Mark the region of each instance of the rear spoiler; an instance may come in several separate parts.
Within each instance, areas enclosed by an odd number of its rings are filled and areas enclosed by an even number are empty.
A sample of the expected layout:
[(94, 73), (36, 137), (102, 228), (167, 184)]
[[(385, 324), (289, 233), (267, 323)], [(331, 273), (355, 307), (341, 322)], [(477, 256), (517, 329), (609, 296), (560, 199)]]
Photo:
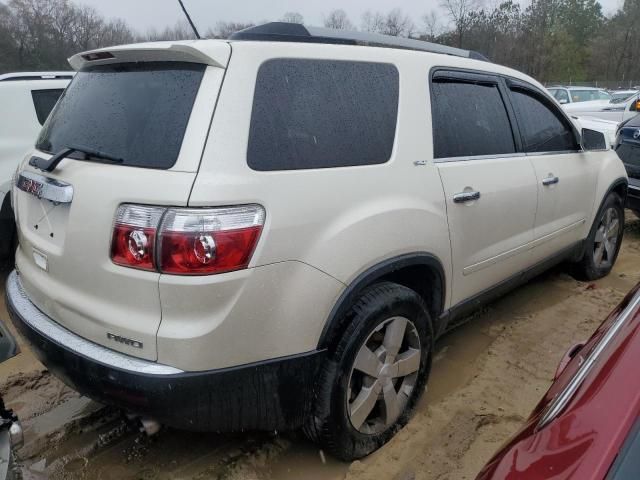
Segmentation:
[(74, 70), (79, 71), (90, 66), (119, 63), (163, 61), (169, 61), (199, 63), (221, 68), (227, 67), (231, 52), (230, 46), (227, 42), (218, 40), (200, 40), (196, 41), (154, 42), (117, 46), (105, 48), (79, 53), (69, 58), (68, 62)]

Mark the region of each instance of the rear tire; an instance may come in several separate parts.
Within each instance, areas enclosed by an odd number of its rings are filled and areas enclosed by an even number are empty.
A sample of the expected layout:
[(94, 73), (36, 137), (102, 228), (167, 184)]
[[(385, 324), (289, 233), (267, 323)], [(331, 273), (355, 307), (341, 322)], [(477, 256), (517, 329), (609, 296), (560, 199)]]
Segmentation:
[(433, 327), (425, 304), (417, 292), (389, 281), (369, 287), (350, 308), (346, 315), (348, 327), (331, 353), (319, 377), (310, 416), (307, 420), (304, 430), (306, 435), (337, 458), (349, 461), (368, 455), (389, 441), (409, 420), (419, 399), (424, 391), (431, 365), (433, 346)]
[(624, 230), (624, 210), (621, 198), (616, 193), (611, 193), (605, 200), (597, 215), (585, 244), (585, 249), (583, 257), (576, 266), (576, 276), (584, 280), (596, 280), (609, 274), (613, 267), (618, 255), (622, 241)]

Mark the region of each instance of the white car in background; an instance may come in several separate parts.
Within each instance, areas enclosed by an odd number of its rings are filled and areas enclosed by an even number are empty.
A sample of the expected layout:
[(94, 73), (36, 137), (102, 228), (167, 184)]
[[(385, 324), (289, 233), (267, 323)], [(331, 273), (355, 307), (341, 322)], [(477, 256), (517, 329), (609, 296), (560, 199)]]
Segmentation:
[(613, 95), (602, 89), (591, 87), (569, 86), (555, 86), (547, 88), (550, 94), (562, 105), (592, 101), (610, 101)]
[(15, 243), (15, 231), (13, 215), (10, 202), (11, 178), (18, 164), (29, 150), (34, 146), (37, 135), (53, 107), (73, 76), (75, 72), (21, 72), (0, 75), (0, 102), (4, 115), (0, 116), (0, 261), (10, 260), (13, 254)]
[(637, 89), (632, 89), (630, 90), (614, 90), (609, 92), (611, 95), (611, 101), (618, 102), (623, 102), (639, 92)]
[(600, 119), (595, 117), (581, 117), (570, 115), (570, 117), (580, 132), (584, 128), (601, 132), (605, 135), (607, 142), (611, 147), (615, 146), (617, 131), (620, 122)]
[(594, 117), (600, 119), (618, 122), (618, 123), (627, 120), (636, 116), (640, 110), (640, 95), (637, 91), (636, 94), (621, 100), (601, 101), (592, 101), (579, 103), (565, 104), (561, 106), (569, 115), (581, 117)]

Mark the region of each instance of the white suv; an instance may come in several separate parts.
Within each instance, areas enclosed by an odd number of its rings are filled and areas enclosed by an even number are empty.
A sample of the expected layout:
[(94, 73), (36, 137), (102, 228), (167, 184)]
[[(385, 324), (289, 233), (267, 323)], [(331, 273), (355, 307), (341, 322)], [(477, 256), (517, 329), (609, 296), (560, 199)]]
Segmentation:
[(0, 75), (0, 104), (4, 110), (0, 118), (0, 261), (10, 260), (15, 248), (15, 235), (14, 220), (10, 202), (11, 179), (19, 162), (29, 150), (33, 149), (38, 133), (51, 110), (73, 76), (73, 72), (22, 72)]
[(581, 134), (539, 83), (516, 71), (474, 58), (474, 53), (416, 41), (282, 24), (270, 24), (237, 33), (230, 39), (141, 44), (104, 49), (76, 55), (69, 62), (78, 72), (44, 127), (34, 152), (22, 163), (13, 192), (20, 238), (15, 271), (7, 280), (7, 305), (14, 322), (49, 369), (86, 395), (181, 428), (219, 431), (305, 427), (307, 434), (341, 459), (358, 458), (380, 447), (407, 422), (427, 382), (435, 339), (475, 308), (563, 259), (573, 262), (578, 274), (592, 279), (609, 273), (621, 242), (627, 179), (622, 163), (599, 132), (584, 130)]

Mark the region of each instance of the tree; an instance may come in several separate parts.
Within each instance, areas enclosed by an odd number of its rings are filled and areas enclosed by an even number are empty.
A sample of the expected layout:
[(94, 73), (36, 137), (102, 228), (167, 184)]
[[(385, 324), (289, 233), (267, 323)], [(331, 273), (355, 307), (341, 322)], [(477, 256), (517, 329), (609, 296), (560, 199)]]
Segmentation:
[(372, 12), (368, 10), (363, 13), (361, 22), (361, 26), (362, 30), (369, 32), (376, 33), (382, 33), (384, 29), (385, 25), (385, 20), (383, 15), (379, 12)]
[(345, 11), (341, 9), (337, 9), (332, 11), (325, 17), (323, 22), (325, 27), (340, 30), (353, 30), (354, 28)]
[(415, 29), (415, 25), (409, 16), (404, 14), (401, 9), (395, 8), (386, 15), (384, 23), (384, 29), (383, 33), (387, 35), (396, 36), (410, 37), (413, 33)]
[(408, 37), (412, 35), (415, 30), (415, 25), (409, 16), (404, 14), (401, 9), (397, 8), (392, 10), (385, 15), (379, 12), (366, 11), (362, 16), (362, 30), (374, 33), (395, 36), (403, 36)]
[(282, 22), (304, 24), (304, 18), (300, 13), (296, 12), (286, 12), (281, 19)]
[(208, 30), (205, 34), (205, 38), (213, 38), (224, 39), (229, 38), (229, 36), (238, 31), (254, 26), (253, 23), (225, 22), (218, 22), (214, 28)]
[(425, 14), (422, 18), (425, 26), (424, 39), (430, 41), (435, 41), (440, 34), (442, 27), (440, 23), (439, 17), (436, 11), (432, 10), (427, 14)]
[(477, 0), (442, 0), (440, 5), (447, 13), (453, 23), (456, 36), (457, 47), (462, 47), (464, 34), (467, 32), (471, 24), (472, 14), (477, 8)]

